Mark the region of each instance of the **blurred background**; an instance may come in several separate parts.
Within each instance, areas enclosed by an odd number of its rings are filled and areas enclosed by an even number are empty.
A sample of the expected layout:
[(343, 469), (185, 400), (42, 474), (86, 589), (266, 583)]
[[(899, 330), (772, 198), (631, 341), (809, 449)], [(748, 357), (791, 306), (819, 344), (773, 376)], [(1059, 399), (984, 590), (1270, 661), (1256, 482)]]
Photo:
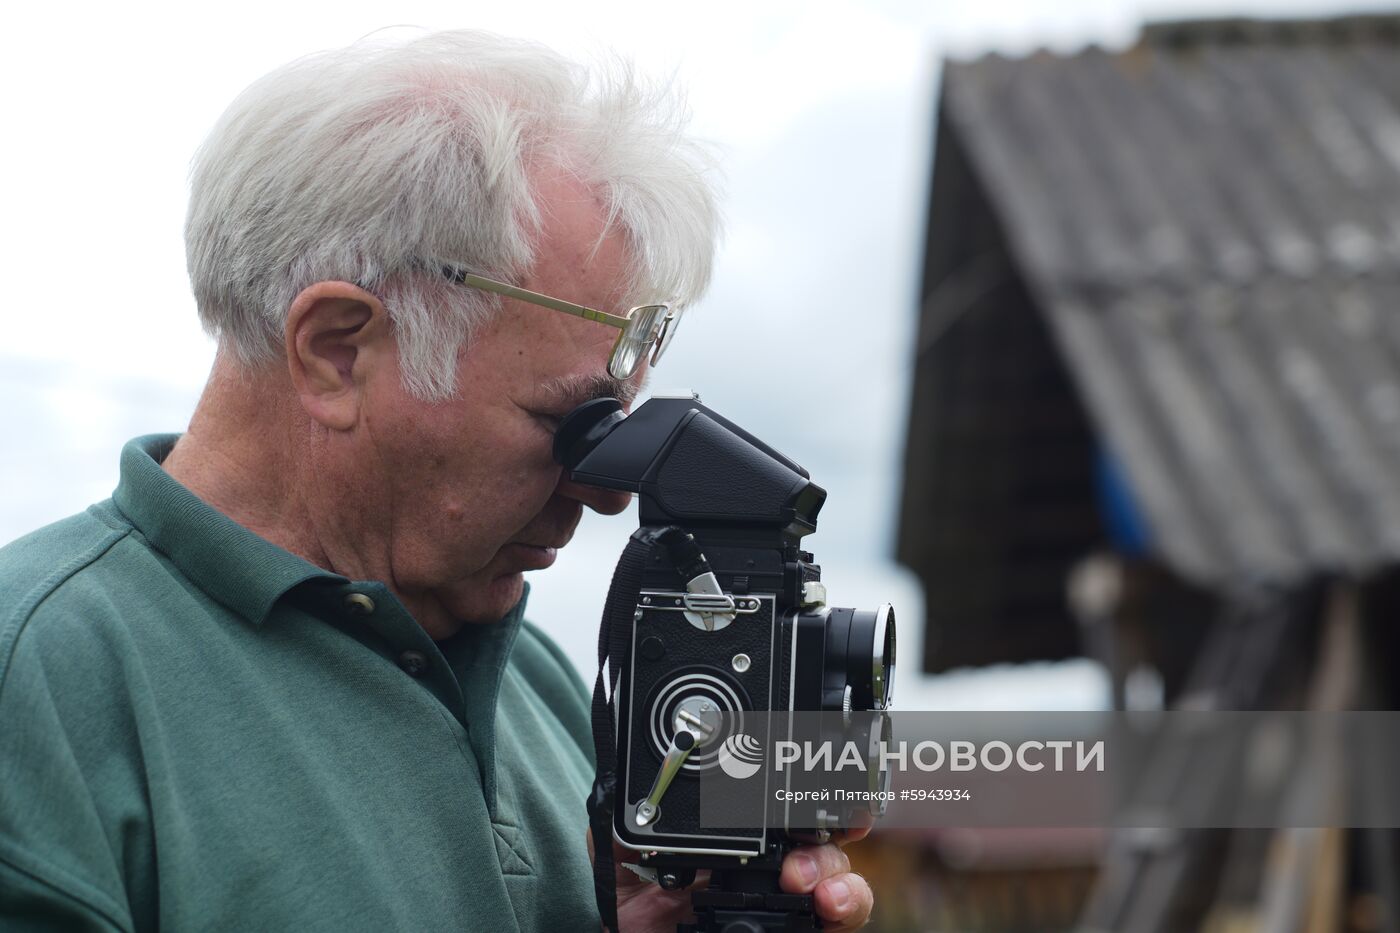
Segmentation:
[[(10, 124), (3, 153), (5, 292), (0, 356), (0, 543), (110, 495), (125, 439), (184, 428), (213, 358), (187, 290), (181, 234), (188, 160), (225, 105), (245, 84), (286, 60), (390, 26), (477, 27), (537, 39), (578, 57), (613, 48), (688, 87), (695, 132), (719, 145), (728, 178), (727, 229), (712, 289), (653, 378), (653, 391), (697, 390), (708, 404), (804, 464), (831, 495), (811, 539), (835, 605), (896, 605), (901, 639), (896, 705), (905, 709), (1393, 708), (1400, 544), (1400, 16), (1336, 3), (992, 0), (982, 3), (474, 4), (366, 1), (337, 3), (65, 7), (61, 17), (32, 7), (9, 13), (0, 87)], [(886, 930), (1397, 931), (1395, 834), (1333, 830), (1127, 835), (1075, 830), (880, 832), (851, 852), (878, 892), (875, 927)], [(532, 576), (531, 610), (592, 681), (592, 646), (612, 567), (637, 517), (588, 518), (554, 569)], [(1162, 781), (1198, 781), (1209, 763), (1164, 761)]]

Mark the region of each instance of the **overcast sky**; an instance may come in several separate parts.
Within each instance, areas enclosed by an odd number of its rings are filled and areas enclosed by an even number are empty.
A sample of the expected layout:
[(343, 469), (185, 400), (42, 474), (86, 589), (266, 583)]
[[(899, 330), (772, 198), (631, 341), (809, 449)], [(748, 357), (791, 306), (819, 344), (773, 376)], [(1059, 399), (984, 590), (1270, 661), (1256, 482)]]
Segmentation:
[[(720, 145), (728, 177), (727, 230), (710, 296), (694, 313), (652, 382), (654, 390), (695, 389), (710, 405), (805, 464), (831, 495), (811, 547), (823, 564), (834, 603), (867, 607), (891, 600), (904, 622), (900, 705), (1051, 706), (1070, 708), (1102, 702), (1102, 683), (1082, 664), (1018, 674), (1034, 691), (1008, 700), (1000, 680), (913, 681), (923, 604), (916, 582), (890, 562), (915, 310), (914, 292), (931, 153), (937, 66), (942, 56), (1129, 44), (1143, 20), (1201, 15), (1341, 12), (1334, 4), (1115, 3), (1098, 0), (940, 2), (548, 3), (378, 2), (284, 3), (27, 5), (7, 12), (0, 82), (8, 126), (0, 156), (6, 201), (0, 239), (7, 262), (0, 363), (0, 543), (111, 494), (120, 444), (138, 434), (183, 429), (212, 359), (212, 344), (199, 330), (185, 274), (181, 233), (189, 158), (228, 101), (250, 81), (293, 56), (344, 44), (384, 26), (474, 27), (533, 38), (578, 56), (615, 48), (652, 73), (676, 73), (689, 92), (695, 132)], [(554, 569), (532, 577), (531, 617), (545, 625), (586, 670), (611, 567), (636, 519), (634, 514), (587, 522)]]

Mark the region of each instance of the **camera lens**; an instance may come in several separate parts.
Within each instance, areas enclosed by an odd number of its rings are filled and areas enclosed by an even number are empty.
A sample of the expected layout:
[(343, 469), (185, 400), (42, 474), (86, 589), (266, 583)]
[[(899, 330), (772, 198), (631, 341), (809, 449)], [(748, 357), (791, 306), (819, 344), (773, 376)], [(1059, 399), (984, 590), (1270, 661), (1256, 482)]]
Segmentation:
[(897, 638), (894, 612), (891, 605), (887, 603), (881, 605), (874, 613), (874, 629), (872, 639), (872, 694), (878, 701), (877, 706), (881, 709), (888, 709), (891, 703), (895, 670)]
[(827, 622), (823, 701), (824, 708), (862, 710), (887, 709), (891, 701), (896, 651), (896, 629), (894, 612), (889, 603), (873, 611), (844, 608), (831, 608)]

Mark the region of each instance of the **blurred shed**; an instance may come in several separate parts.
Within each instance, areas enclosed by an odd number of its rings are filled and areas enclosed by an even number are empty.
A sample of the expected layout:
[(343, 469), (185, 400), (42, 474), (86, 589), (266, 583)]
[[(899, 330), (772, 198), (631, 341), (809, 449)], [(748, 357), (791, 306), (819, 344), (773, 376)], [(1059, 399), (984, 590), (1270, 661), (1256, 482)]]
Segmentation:
[(1359, 578), (1400, 558), (1400, 77), (1400, 18), (1350, 17), (1314, 22), (1215, 21), (1152, 26), (1131, 50), (952, 62), (943, 71), (898, 546), (898, 558), (922, 577), (927, 597), (926, 669), (1069, 656), (1083, 651), (1065, 596), (1071, 568), (1099, 548), (1141, 558), (1198, 592), (1219, 592), (1243, 581), (1293, 584), (1328, 572)]

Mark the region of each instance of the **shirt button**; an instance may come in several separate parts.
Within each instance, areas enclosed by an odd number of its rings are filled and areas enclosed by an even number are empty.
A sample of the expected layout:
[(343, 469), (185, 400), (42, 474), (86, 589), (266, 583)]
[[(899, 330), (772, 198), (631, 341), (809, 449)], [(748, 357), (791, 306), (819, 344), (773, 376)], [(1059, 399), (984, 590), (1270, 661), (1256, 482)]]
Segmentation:
[(429, 662), (425, 655), (417, 651), (408, 650), (401, 653), (398, 660), (399, 666), (412, 677), (420, 677), (428, 670)]
[(375, 604), (371, 598), (362, 593), (352, 592), (344, 598), (344, 608), (352, 615), (371, 615), (375, 610)]

